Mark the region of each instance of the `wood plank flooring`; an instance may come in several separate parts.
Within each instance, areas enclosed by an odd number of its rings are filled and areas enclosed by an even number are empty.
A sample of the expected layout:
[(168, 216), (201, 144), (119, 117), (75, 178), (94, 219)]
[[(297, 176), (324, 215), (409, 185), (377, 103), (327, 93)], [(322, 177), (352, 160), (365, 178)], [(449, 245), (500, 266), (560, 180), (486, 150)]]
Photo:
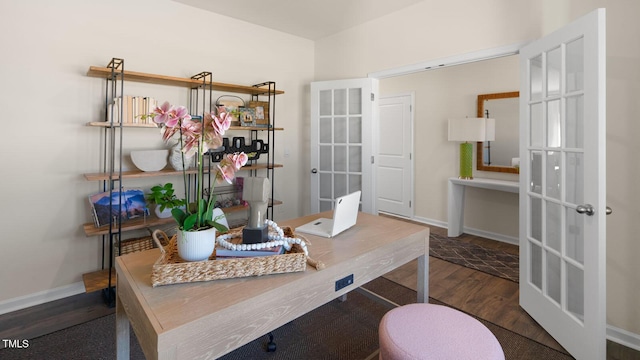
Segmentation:
[[(430, 296), (464, 311), (489, 321), (560, 351), (564, 351), (560, 345), (525, 312), (518, 305), (519, 292), (517, 283), (434, 258), (430, 256)], [(6, 314), (0, 316), (0, 339), (30, 339), (113, 313), (116, 309), (107, 307), (104, 303), (100, 291), (78, 295)], [(416, 278), (416, 262), (412, 262), (394, 271), (384, 276), (415, 290)], [(607, 351), (607, 360), (640, 360), (640, 352), (609, 341)], [(486, 247), (495, 248), (518, 254), (517, 246), (465, 234), (458, 239)], [(446, 229), (430, 226), (431, 232), (446, 236)], [(5, 346), (0, 342), (0, 348)]]

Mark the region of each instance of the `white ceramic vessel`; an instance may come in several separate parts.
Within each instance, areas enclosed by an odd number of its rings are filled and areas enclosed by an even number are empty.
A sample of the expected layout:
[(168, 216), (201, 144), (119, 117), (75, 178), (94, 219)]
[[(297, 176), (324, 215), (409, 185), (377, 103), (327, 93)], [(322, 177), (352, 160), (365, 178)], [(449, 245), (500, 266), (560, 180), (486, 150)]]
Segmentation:
[(131, 159), (134, 165), (139, 169), (146, 172), (162, 170), (167, 164), (167, 159), (169, 154), (169, 150), (165, 149), (159, 150), (134, 150), (130, 152)]

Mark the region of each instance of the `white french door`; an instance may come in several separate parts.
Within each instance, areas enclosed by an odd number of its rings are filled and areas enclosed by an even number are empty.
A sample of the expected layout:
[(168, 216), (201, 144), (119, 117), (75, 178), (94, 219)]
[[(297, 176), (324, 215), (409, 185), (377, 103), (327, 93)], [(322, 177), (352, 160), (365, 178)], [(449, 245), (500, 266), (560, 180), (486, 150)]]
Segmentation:
[(377, 112), (377, 99), (378, 83), (376, 79), (365, 78), (358, 79), (315, 82), (311, 83), (311, 122), (310, 133), (311, 209), (313, 213), (332, 210), (334, 198), (359, 190), (362, 190), (361, 211), (375, 213), (375, 205), (372, 199), (372, 192), (375, 188), (374, 165), (374, 144), (372, 131)]
[(606, 132), (605, 97), (605, 10), (599, 9), (520, 50), (521, 87), (520, 114), (520, 305), (573, 356), (579, 359), (604, 359), (606, 355), (606, 245), (606, 187), (605, 138)]
[(413, 165), (412, 161), (413, 141), (413, 125), (412, 108), (413, 96), (409, 94), (381, 97), (379, 107), (379, 127), (375, 132), (378, 139), (377, 182), (376, 200), (378, 211), (398, 215), (409, 218), (413, 217), (412, 209), (413, 187)]

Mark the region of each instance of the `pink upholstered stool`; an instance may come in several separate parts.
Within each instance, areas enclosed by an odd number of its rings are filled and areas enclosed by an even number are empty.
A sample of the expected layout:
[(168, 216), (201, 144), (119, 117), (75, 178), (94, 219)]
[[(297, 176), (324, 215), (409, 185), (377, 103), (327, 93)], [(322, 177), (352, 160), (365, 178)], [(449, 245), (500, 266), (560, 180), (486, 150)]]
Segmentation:
[(464, 313), (445, 306), (430, 304), (410, 304), (393, 309), (384, 315), (379, 326), (380, 360), (411, 360), (416, 359), (429, 360), (433, 359), (444, 360), (450, 359), (461, 360), (467, 359), (480, 360), (504, 360), (504, 353), (499, 343), (491, 331), (476, 319)]

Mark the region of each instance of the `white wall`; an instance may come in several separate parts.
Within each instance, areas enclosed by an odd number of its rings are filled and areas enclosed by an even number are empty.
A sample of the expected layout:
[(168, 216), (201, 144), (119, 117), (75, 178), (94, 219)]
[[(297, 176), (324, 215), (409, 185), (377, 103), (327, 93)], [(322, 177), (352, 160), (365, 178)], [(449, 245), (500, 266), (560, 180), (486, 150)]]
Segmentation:
[[(640, 252), (636, 222), (640, 215), (640, 194), (635, 183), (640, 176), (640, 166), (636, 155), (640, 150), (637, 139), (640, 128), (638, 120), (640, 92), (640, 44), (637, 40), (640, 33), (640, 24), (636, 18), (640, 11), (640, 3), (636, 0), (490, 0), (478, 1), (452, 0), (439, 2), (424, 1), (409, 8), (392, 13), (382, 18), (318, 41), (315, 48), (316, 80), (364, 77), (369, 73), (535, 39), (547, 34), (598, 7), (607, 7), (607, 201), (615, 213), (607, 218), (607, 320), (610, 325), (633, 334), (640, 340), (640, 308), (637, 300), (640, 296), (640, 263), (637, 259)], [(446, 202), (432, 204), (446, 210)]]
[[(104, 97), (104, 80), (85, 76), (90, 65), (105, 66), (112, 57), (124, 57), (127, 70), (183, 77), (189, 77), (202, 71), (212, 71), (215, 81), (250, 85), (272, 79), (286, 93), (277, 97), (277, 121), (286, 131), (277, 133), (275, 162), (284, 163), (284, 169), (276, 169), (276, 197), (286, 204), (276, 208), (275, 220), (298, 216), (302, 212), (298, 194), (303, 191), (296, 172), (302, 168), (300, 119), (307, 109), (300, 105), (307, 101), (307, 85), (313, 77), (313, 42), (210, 13), (167, 0), (37, 1), (6, 0), (1, 2), (0, 45), (3, 50), (0, 89), (2, 95), (3, 133), (0, 149), (3, 155), (3, 179), (0, 187), (2, 243), (0, 254), (0, 306), (18, 303), (22, 296), (36, 293), (43, 294), (80, 283), (82, 274), (100, 269), (101, 240), (97, 237), (86, 237), (82, 229), (83, 223), (89, 222), (87, 195), (99, 190), (99, 184), (84, 180), (83, 174), (100, 171), (100, 130), (86, 126), (87, 121), (99, 121)], [(125, 83), (125, 93), (149, 95), (178, 104), (186, 104), (188, 89)], [(129, 129), (125, 134), (127, 148), (162, 148), (159, 131), (143, 129)], [(167, 178), (124, 183), (128, 186), (150, 186)], [(289, 150), (290, 157), (283, 156), (285, 148)]]

